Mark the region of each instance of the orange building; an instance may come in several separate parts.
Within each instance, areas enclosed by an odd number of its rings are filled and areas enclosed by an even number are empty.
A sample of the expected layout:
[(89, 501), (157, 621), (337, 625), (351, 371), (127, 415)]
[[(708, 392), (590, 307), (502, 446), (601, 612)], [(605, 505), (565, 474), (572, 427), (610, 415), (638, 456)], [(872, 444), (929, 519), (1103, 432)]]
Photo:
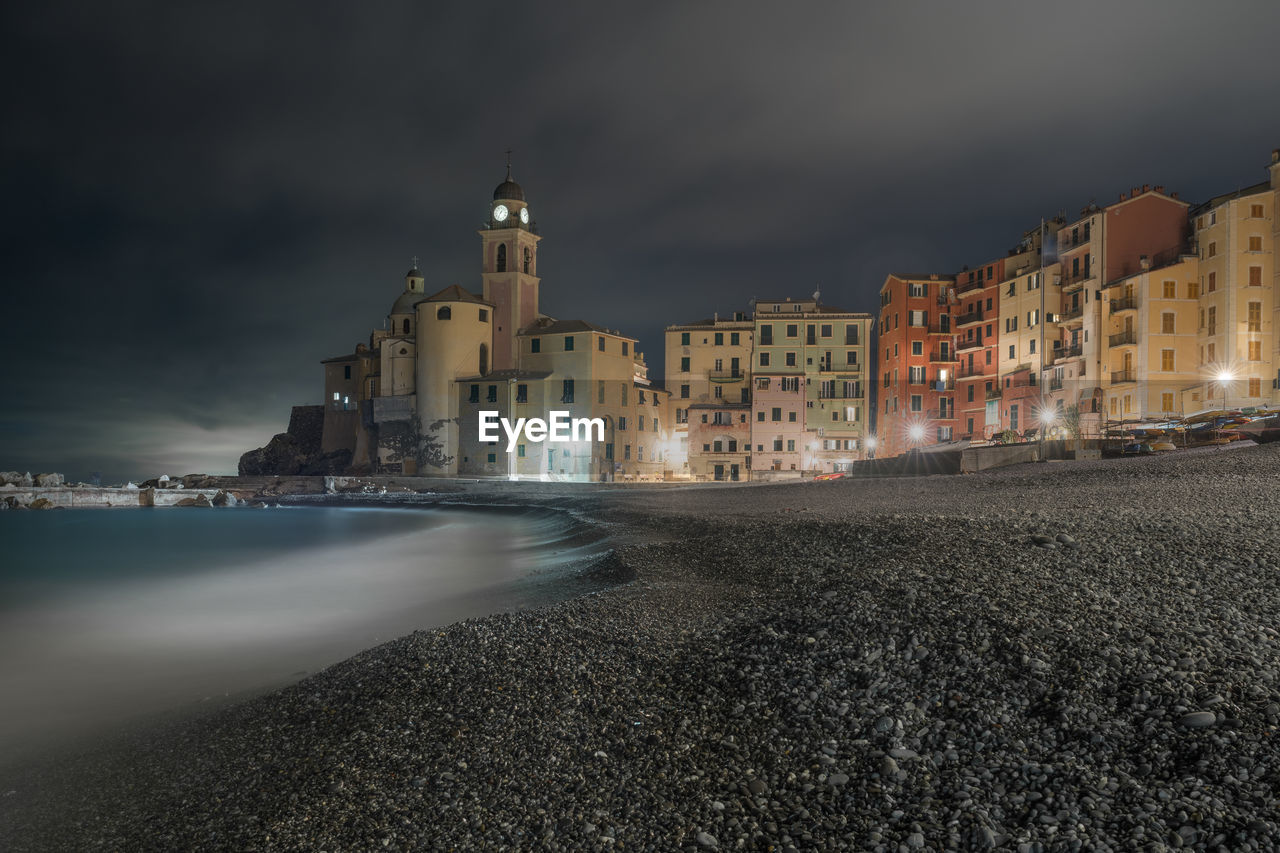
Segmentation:
[(971, 440), (989, 438), (997, 427), (987, 416), (988, 401), (999, 396), (997, 343), (999, 334), (1000, 286), (1004, 279), (1005, 260), (1001, 259), (972, 269), (965, 268), (956, 277), (956, 294), (958, 301), (955, 318), (956, 394), (957, 424), (956, 437)]
[(938, 274), (890, 274), (880, 290), (878, 354), (883, 354), (877, 409), (878, 457), (894, 456), (910, 449), (952, 439), (955, 434), (956, 421), (955, 400), (957, 354), (953, 348), (953, 309), (959, 306), (955, 276)]

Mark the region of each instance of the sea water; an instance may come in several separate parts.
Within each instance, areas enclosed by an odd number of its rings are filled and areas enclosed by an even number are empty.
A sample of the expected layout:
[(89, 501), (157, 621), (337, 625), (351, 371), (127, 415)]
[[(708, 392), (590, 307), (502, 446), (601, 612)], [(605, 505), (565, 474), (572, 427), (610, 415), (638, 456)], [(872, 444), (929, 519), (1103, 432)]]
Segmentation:
[(571, 543), (572, 527), (563, 517), (432, 509), (298, 507), (263, 509), (91, 509), (0, 513), (0, 760), (69, 738), (103, 734), (150, 718), (281, 686), (374, 645), (423, 628), (555, 600), (591, 587), (578, 573), (591, 549)]

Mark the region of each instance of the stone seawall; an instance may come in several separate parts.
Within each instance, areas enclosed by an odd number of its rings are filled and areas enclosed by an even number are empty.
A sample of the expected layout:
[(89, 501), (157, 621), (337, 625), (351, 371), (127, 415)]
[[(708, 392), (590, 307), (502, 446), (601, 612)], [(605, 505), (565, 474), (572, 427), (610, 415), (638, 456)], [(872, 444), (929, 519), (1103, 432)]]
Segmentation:
[(165, 489), (110, 487), (88, 487), (22, 488), (0, 487), (0, 509), (107, 508), (132, 507), (211, 506), (218, 505), (220, 489), (191, 489), (179, 488)]

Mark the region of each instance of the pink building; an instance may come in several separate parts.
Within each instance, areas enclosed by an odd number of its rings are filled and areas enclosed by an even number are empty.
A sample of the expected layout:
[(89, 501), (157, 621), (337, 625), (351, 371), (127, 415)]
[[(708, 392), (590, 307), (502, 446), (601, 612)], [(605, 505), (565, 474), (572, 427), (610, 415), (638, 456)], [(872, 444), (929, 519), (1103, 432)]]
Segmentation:
[(805, 449), (805, 392), (803, 375), (779, 376), (761, 376), (757, 374), (753, 381), (751, 434), (753, 479), (761, 479), (799, 477), (804, 469), (803, 456)]

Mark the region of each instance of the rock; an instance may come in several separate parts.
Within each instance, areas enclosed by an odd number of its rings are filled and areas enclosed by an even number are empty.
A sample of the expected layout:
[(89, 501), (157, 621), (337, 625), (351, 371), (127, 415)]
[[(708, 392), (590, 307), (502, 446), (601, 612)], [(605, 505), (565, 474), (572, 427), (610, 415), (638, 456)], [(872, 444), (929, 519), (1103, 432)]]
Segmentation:
[(758, 796), (764, 794), (768, 791), (768, 786), (760, 778), (753, 778), (747, 783), (747, 787), (751, 794)]
[(922, 833), (918, 832), (913, 832), (908, 835), (907, 842), (908, 847), (915, 849), (923, 848), (925, 844), (925, 839)]
[(1053, 538), (1042, 534), (1033, 534), (1031, 537), (1031, 542), (1036, 545), (1043, 547), (1053, 544), (1054, 540)]
[(714, 849), (719, 847), (718, 841), (715, 837), (704, 831), (699, 831), (696, 836), (696, 840), (699, 845), (706, 848)]
[(212, 506), (219, 507), (226, 507), (231, 501), (228, 494), (225, 490), (219, 490), (212, 500), (211, 502)]
[(1214, 713), (1209, 711), (1198, 711), (1185, 714), (1179, 719), (1179, 725), (1189, 728), (1202, 728), (1214, 726), (1216, 722), (1216, 717)]
[(847, 784), (850, 778), (847, 774), (841, 773), (836, 773), (828, 776), (827, 783), (833, 787), (838, 787)]
[(4, 472), (0, 477), (0, 484), (9, 485), (19, 488), (29, 488), (33, 486), (34, 482), (30, 473), (8, 472)]
[(1079, 550), (1080, 546), (1074, 538), (1067, 534), (1063, 533), (1060, 533), (1055, 537), (1057, 542), (1072, 550)]
[(27, 507), (34, 510), (45, 510), (58, 508), (56, 504), (44, 497), (40, 497), (32, 501)]
[(56, 473), (42, 473), (35, 476), (35, 485), (40, 487), (47, 488), (60, 487), (64, 485), (64, 478), (62, 474)]

